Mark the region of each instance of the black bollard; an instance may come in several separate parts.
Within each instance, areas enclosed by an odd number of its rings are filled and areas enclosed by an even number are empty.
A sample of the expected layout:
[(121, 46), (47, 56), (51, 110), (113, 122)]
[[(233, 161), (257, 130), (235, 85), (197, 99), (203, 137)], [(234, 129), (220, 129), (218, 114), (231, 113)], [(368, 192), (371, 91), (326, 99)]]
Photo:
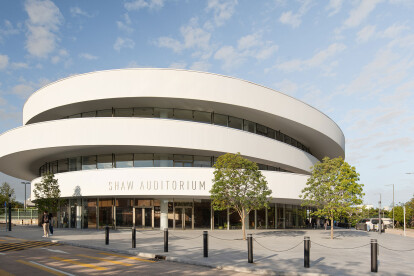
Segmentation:
[(371, 239), (371, 272), (378, 272), (378, 244), (376, 239)]
[(108, 245), (109, 243), (109, 227), (110, 226), (106, 225), (105, 230), (105, 244)]
[(136, 248), (136, 228), (134, 227), (132, 227), (132, 248)]
[[(11, 231), (12, 225), (11, 221), (12, 223), (11, 208), (11, 202), (9, 202), (8, 209), (9, 217), (8, 226), (8, 230)], [(11, 196), (12, 195), (9, 195), (9, 199)]]
[(248, 263), (253, 263), (253, 241), (252, 234), (248, 234), (247, 240), (248, 244)]
[(304, 237), (304, 266), (305, 268), (309, 268), (310, 266), (310, 237)]
[(204, 257), (208, 257), (208, 231), (203, 231), (203, 249)]
[(168, 228), (165, 228), (164, 231), (164, 252), (168, 252)]

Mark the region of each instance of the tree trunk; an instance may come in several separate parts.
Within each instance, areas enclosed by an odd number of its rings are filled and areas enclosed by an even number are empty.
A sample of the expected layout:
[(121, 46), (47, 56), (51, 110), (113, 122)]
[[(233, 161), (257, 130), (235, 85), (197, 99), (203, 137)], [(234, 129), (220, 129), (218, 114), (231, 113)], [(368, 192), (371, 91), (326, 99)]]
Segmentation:
[(334, 229), (333, 231), (334, 224), (333, 226), (334, 222), (333, 217), (331, 220), (331, 239), (333, 239), (333, 233)]
[(246, 215), (244, 207), (242, 210), (242, 218), (241, 216), (242, 222), (242, 228), (243, 240), (246, 240), (245, 227), (245, 221)]

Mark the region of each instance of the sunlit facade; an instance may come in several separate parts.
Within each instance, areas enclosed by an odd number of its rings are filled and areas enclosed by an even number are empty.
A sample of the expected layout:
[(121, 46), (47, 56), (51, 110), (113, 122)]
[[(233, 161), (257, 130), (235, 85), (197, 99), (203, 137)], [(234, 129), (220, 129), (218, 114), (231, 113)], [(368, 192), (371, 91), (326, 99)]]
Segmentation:
[(279, 92), (244, 80), (208, 73), (171, 69), (149, 69), (145, 68), (102, 71), (73, 76), (50, 84), (35, 92), (26, 102), (23, 111), (23, 126), (4, 133), (0, 136), (0, 170), (9, 175), (37, 183), (45, 172), (53, 172), (59, 182), (63, 200), (58, 215), (59, 226), (79, 228), (121, 227), (191, 229), (199, 228), (222, 229), (239, 229), (242, 222), (232, 210), (212, 211), (209, 194), (212, 184), (214, 162), (221, 154), (239, 152), (245, 157), (257, 163), (272, 190), (271, 209), (253, 211), (248, 218), (249, 229), (302, 228), (309, 211), (300, 206), (300, 194), (310, 173), (311, 166), (326, 156), (332, 157), (343, 156), (345, 139), (341, 130), (330, 118), (307, 104)]

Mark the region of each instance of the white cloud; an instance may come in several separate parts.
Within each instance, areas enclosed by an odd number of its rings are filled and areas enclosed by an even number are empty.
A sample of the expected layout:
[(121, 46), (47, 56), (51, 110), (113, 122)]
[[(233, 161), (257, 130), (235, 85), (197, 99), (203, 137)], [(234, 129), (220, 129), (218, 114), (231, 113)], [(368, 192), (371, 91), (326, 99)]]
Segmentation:
[(405, 25), (397, 24), (393, 24), (393, 25), (389, 27), (379, 34), (380, 37), (387, 38), (395, 38), (401, 35), (402, 32), (409, 29), (409, 27)]
[(180, 32), (184, 40), (181, 43), (180, 41), (170, 37), (159, 37), (156, 43), (158, 47), (162, 47), (169, 48), (178, 53), (186, 49), (195, 49), (202, 50), (202, 52), (210, 52), (210, 42), (211, 34), (198, 26), (197, 19), (192, 18), (188, 24), (180, 28)]
[(137, 11), (144, 8), (153, 9), (158, 9), (163, 7), (164, 5), (164, 0), (137, 0), (133, 1), (127, 2), (124, 4), (125, 9), (129, 11)]
[(0, 53), (0, 70), (4, 70), (8, 65), (9, 61), (9, 59), (7, 55), (1, 55)]
[(212, 65), (205, 61), (197, 61), (193, 63), (190, 67), (191, 70), (202, 71), (207, 71), (209, 70), (211, 66)]
[(369, 26), (366, 26), (357, 33), (357, 37), (356, 39), (358, 43), (364, 43), (371, 39), (374, 36), (376, 28), (376, 26), (371, 25), (367, 25)]
[(55, 50), (58, 39), (57, 33), (63, 20), (62, 15), (56, 5), (51, 0), (27, 0), (25, 3), (25, 9), (28, 14), (29, 18), (26, 23), (28, 30), (27, 35), (26, 48), (30, 55), (41, 58), (45, 58), (52, 52)]
[(132, 39), (128, 38), (124, 38), (118, 37), (115, 43), (114, 44), (113, 48), (117, 51), (119, 52), (122, 48), (128, 48), (133, 49), (135, 47), (135, 43)]
[(29, 64), (22, 62), (13, 62), (11, 65), (12, 68), (15, 69), (27, 69), (29, 68)]
[(301, 24), (302, 18), (307, 12), (310, 8), (312, 3), (312, 0), (304, 0), (301, 5), (297, 13), (295, 13), (292, 11), (283, 12), (281, 16), (279, 17), (279, 21), (283, 24), (290, 25), (294, 28), (298, 27)]
[(287, 79), (284, 79), (283, 81), (275, 83), (274, 86), (275, 90), (292, 96), (296, 93), (298, 89), (298, 85), (294, 82), (291, 81)]
[(11, 93), (20, 97), (23, 99), (25, 99), (31, 95), (37, 89), (46, 85), (51, 82), (47, 79), (39, 79), (37, 83), (35, 82), (27, 81), (23, 79), (20, 79), (20, 84), (18, 84), (12, 87), (11, 92)]
[(332, 16), (338, 13), (342, 7), (343, 1), (344, 0), (330, 0), (328, 6), (327, 4), (326, 9), (329, 13), (330, 11), (329, 16)]
[(4, 36), (12, 35), (17, 34), (20, 32), (18, 28), (14, 27), (12, 23), (8, 20), (4, 20), (4, 27), (0, 27), (0, 42), (2, 41)]
[(214, 21), (216, 25), (216, 26), (220, 26), (224, 24), (224, 22), (231, 18), (234, 13), (235, 8), (239, 1), (235, 0), (209, 0), (206, 9), (208, 11), (212, 10), (214, 15)]
[(236, 48), (232, 46), (228, 45), (223, 46), (215, 53), (214, 57), (215, 59), (223, 61), (223, 69), (228, 70), (237, 67), (244, 63), (247, 58), (253, 58), (257, 60), (262, 60), (267, 59), (273, 55), (278, 49), (278, 46), (272, 42), (268, 41), (263, 41), (261, 33), (254, 33), (241, 37), (238, 41)]
[(70, 8), (70, 12), (73, 17), (79, 16), (83, 16), (91, 18), (92, 16), (93, 18), (93, 15), (88, 13), (77, 6), (76, 7), (72, 7)]
[(363, 1), (359, 1), (359, 3), (355, 8), (350, 11), (349, 16), (344, 22), (343, 24), (343, 28), (351, 28), (359, 26), (370, 14), (375, 8), (382, 0), (361, 0)]
[(53, 56), (51, 59), (52, 64), (56, 64), (62, 61), (62, 60), (66, 60), (67, 63), (68, 61), (68, 59), (66, 59), (69, 55), (69, 53), (64, 49), (60, 49), (57, 54), (58, 55)]
[(170, 64), (169, 68), (184, 69), (188, 66), (187, 65), (185, 62), (173, 62), (175, 63)]
[(288, 72), (301, 71), (312, 68), (317, 67), (324, 66), (328, 66), (326, 63), (328, 60), (346, 49), (346, 45), (339, 43), (333, 43), (327, 48), (318, 52), (312, 57), (308, 59), (303, 60), (299, 59), (295, 59), (277, 64), (276, 68), (282, 71)]
[(130, 33), (129, 34), (133, 32), (133, 28), (130, 26), (132, 22), (127, 12), (123, 16), (122, 21), (118, 21), (116, 22), (118, 29), (119, 29), (126, 32), (126, 33)]
[(94, 60), (98, 59), (98, 57), (90, 54), (88, 53), (81, 53), (80, 52), (79, 57), (83, 58), (87, 60)]

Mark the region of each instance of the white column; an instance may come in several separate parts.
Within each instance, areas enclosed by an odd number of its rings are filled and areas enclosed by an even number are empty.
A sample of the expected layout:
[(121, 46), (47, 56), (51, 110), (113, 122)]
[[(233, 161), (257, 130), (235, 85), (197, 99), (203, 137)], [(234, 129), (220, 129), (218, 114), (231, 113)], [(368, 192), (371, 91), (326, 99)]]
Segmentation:
[(161, 214), (160, 221), (160, 230), (165, 230), (163, 229), (168, 228), (168, 200), (161, 200), (160, 203), (160, 210)]

